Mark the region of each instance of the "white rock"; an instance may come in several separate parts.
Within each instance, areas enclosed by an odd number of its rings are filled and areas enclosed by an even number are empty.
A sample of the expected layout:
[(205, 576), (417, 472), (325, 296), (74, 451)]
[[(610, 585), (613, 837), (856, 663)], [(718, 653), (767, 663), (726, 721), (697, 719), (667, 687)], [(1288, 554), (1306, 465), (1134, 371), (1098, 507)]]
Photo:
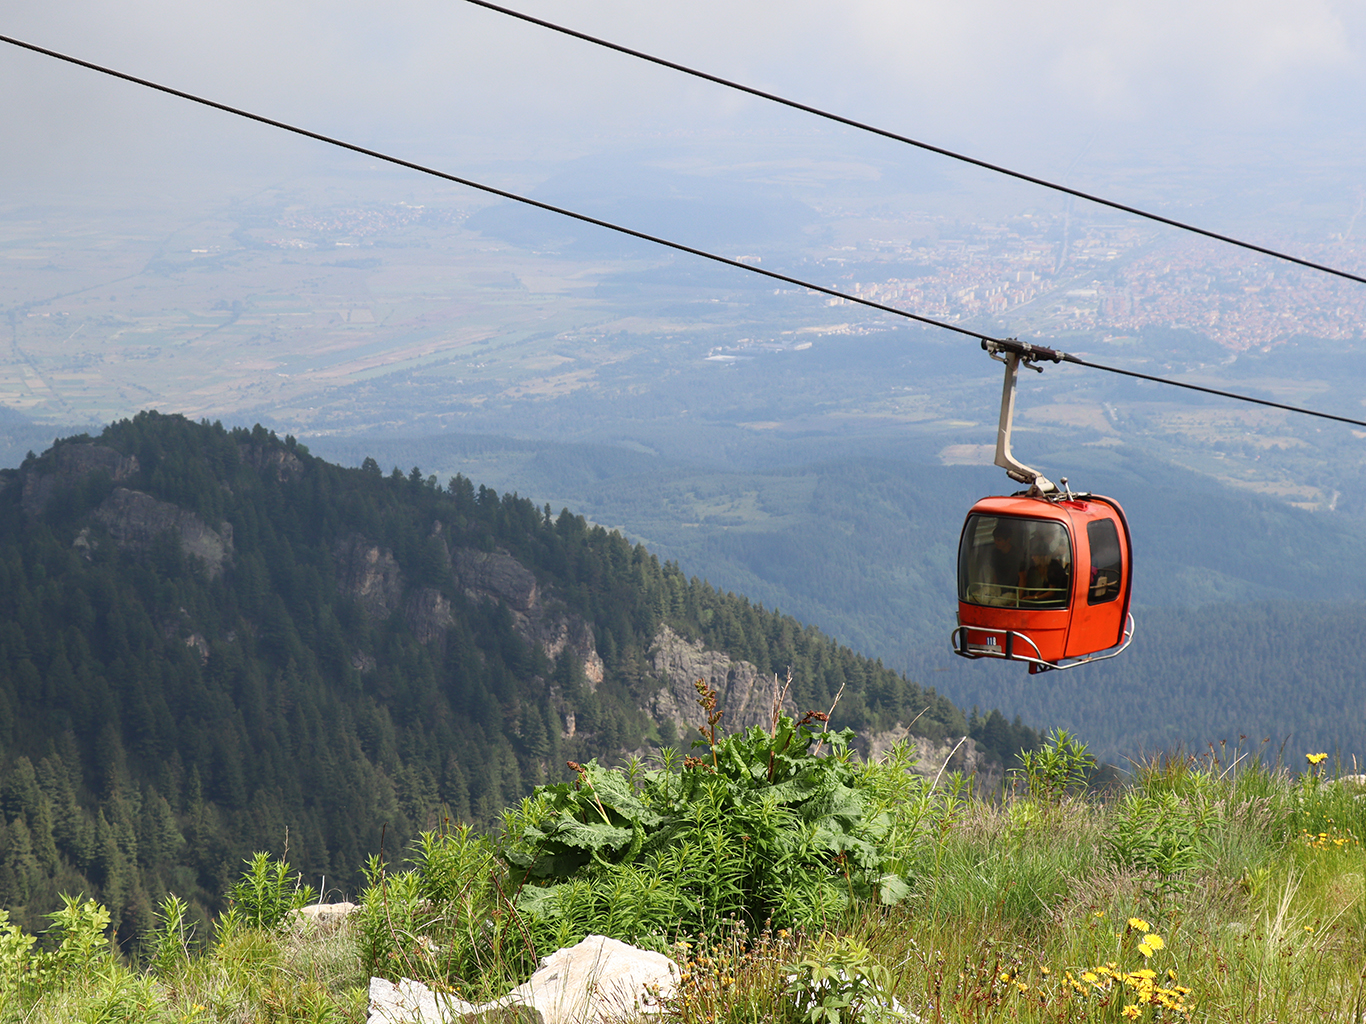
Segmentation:
[(350, 902), (341, 902), (329, 904), (312, 904), (295, 911), (296, 920), (300, 923), (311, 923), (321, 930), (330, 930), (336, 928), (349, 916), (357, 910), (357, 904)]
[(438, 995), (419, 982), (403, 978), (396, 984), (377, 978), (371, 978), (369, 1024), (448, 1024), (462, 1020), (515, 1020), (518, 1008), (530, 1008), (546, 1024), (606, 1024), (658, 1011), (660, 1000), (672, 994), (679, 970), (670, 958), (601, 936), (590, 936), (577, 945), (549, 955), (529, 981), (498, 1000), (483, 1004), (472, 1004), (450, 996)]
[(659, 1000), (672, 994), (678, 974), (677, 966), (665, 955), (647, 951), (607, 937), (592, 935), (573, 947), (557, 951), (544, 959), (541, 967), (529, 981), (509, 994), (509, 1000), (533, 1007), (540, 1012), (546, 1024), (589, 1024), (630, 1018), (658, 1010)]
[(446, 1008), (438, 1004), (436, 995), (423, 984), (405, 978), (396, 983), (379, 978), (370, 979), (368, 1024), (445, 1024), (452, 1019)]

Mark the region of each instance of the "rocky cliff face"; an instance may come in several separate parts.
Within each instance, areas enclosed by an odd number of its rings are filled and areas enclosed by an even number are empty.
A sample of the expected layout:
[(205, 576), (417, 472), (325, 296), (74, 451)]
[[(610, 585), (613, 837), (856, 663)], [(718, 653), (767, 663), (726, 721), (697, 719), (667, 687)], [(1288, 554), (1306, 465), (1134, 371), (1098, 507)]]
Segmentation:
[(485, 552), (469, 548), (459, 548), (449, 552), (449, 561), (458, 581), (467, 594), (474, 600), (489, 598), (502, 602), (516, 612), (528, 614), (538, 605), (539, 593), (535, 576), (513, 557), (503, 552)]
[(239, 456), (244, 464), (248, 465), (260, 472), (272, 474), (281, 482), (288, 482), (301, 476), (303, 472), (303, 464), (293, 453), (277, 448), (257, 444), (243, 443), (238, 445)]
[(95, 510), (94, 519), (105, 526), (111, 538), (122, 548), (144, 549), (165, 532), (172, 531), (178, 535), (183, 553), (200, 560), (215, 577), (232, 554), (232, 524), (223, 523), (215, 530), (204, 523), (197, 515), (170, 503), (160, 501), (142, 492), (119, 487)]
[(335, 552), (339, 588), (358, 602), (370, 617), (377, 620), (385, 619), (397, 609), (403, 596), (404, 582), (400, 568), (391, 551), (369, 541), (358, 535), (351, 535), (340, 542)]
[[(706, 650), (700, 642), (687, 640), (664, 625), (654, 639), (651, 664), (654, 674), (664, 681), (664, 685), (647, 703), (645, 710), (658, 722), (673, 721), (682, 733), (696, 735), (696, 730), (706, 724), (706, 715), (698, 703), (694, 682), (699, 679), (718, 692), (718, 703), (725, 713), (720, 728), (727, 732), (735, 732), (755, 725), (770, 728), (772, 720), (772, 709), (777, 690), (776, 681), (749, 662), (732, 660), (726, 653)], [(787, 713), (797, 715), (797, 708), (788, 699), (783, 706)]]
[(25, 473), (23, 479), (21, 501), (25, 513), (31, 516), (41, 513), (56, 492), (62, 489), (75, 485), (91, 473), (105, 471), (115, 483), (123, 482), (138, 472), (140, 467), (136, 457), (123, 455), (110, 447), (89, 443), (85, 444), (69, 443), (58, 447), (36, 468)]
[[(443, 539), (441, 546), (458, 588), (473, 601), (491, 600), (505, 605), (512, 614), (514, 627), (526, 642), (540, 645), (550, 659), (567, 650), (581, 661), (591, 687), (602, 682), (604, 665), (596, 650), (593, 629), (579, 617), (567, 613), (555, 600), (542, 592), (533, 573), (505, 551), (486, 552), (468, 548), (447, 549)], [(402, 608), (410, 628), (422, 643), (438, 642), (453, 621), (450, 600), (434, 587), (416, 588), (404, 599), (408, 586), (391, 551), (354, 534), (339, 544), (335, 555), (340, 589), (357, 600), (371, 617), (382, 620)]]
[(552, 660), (567, 650), (581, 661), (588, 681), (594, 688), (603, 681), (604, 663), (596, 650), (593, 629), (579, 617), (567, 614), (554, 600), (541, 593), (534, 575), (512, 556), (504, 552), (484, 552), (469, 548), (458, 548), (450, 552), (450, 561), (457, 580), (467, 596), (476, 601), (488, 599), (502, 602), (512, 610), (515, 628), (528, 642), (539, 644)]
[(922, 736), (911, 735), (907, 727), (899, 723), (893, 729), (882, 732), (870, 732), (857, 736), (852, 746), (865, 760), (881, 756), (898, 743), (907, 742), (912, 746), (917, 760), (913, 771), (932, 779), (955, 772), (977, 775), (976, 786), (982, 791), (992, 791), (1000, 781), (1000, 766), (991, 764), (978, 750), (975, 741), (966, 737), (937, 742)]
[[(212, 576), (217, 576), (232, 556), (232, 526), (224, 522), (213, 528), (192, 512), (120, 485), (101, 503), (91, 516), (120, 548), (142, 550), (167, 531), (177, 534), (183, 553), (202, 562)], [(115, 483), (127, 482), (141, 470), (136, 456), (126, 456), (109, 447), (92, 443), (69, 443), (56, 448), (36, 466), (23, 473), (21, 504), (27, 516), (41, 515), (55, 495), (78, 484), (92, 473), (105, 473)], [(88, 527), (78, 535), (73, 545), (88, 557), (97, 543)]]

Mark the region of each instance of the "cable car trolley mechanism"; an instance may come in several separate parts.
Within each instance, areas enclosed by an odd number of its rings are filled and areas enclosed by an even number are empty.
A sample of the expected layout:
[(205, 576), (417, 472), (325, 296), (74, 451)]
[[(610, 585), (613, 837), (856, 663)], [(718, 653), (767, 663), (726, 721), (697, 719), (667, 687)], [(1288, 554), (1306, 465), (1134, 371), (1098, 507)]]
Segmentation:
[(958, 623), (951, 636), (955, 653), (968, 658), (993, 658), (1027, 662), (1030, 673), (1075, 667), (1119, 655), (1132, 641), (1134, 626), (1129, 610), (1132, 576), (1132, 553), (1128, 526), (1121, 506), (1110, 497), (1071, 491), (1064, 476), (1061, 490), (1043, 475), (1017, 461), (1011, 451), (1011, 433), (1019, 365), (1042, 372), (1039, 361), (1061, 362), (1064, 354), (1013, 339), (981, 341), (983, 349), (1006, 366), (994, 463), (1027, 488), (1012, 495), (982, 498), (968, 512), (960, 540), (958, 560)]

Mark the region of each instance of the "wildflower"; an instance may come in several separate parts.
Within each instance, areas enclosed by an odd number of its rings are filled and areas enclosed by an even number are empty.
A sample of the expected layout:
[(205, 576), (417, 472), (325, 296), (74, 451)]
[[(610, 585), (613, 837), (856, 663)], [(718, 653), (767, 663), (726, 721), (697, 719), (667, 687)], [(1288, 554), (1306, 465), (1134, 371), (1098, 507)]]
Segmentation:
[(1306, 758), (1310, 765), (1316, 766), (1323, 762), (1327, 758), (1327, 754), (1323, 752), (1315, 753), (1306, 754)]
[(1124, 1007), (1122, 1011), (1123, 1017), (1130, 1020), (1139, 1018), (1141, 1011), (1137, 1004), (1129, 1004)]
[(1149, 931), (1150, 926), (1147, 922), (1140, 918), (1134, 917), (1130, 917), (1127, 922), (1129, 927), (1135, 930), (1145, 932)]
[(1165, 948), (1165, 942), (1158, 934), (1146, 934), (1142, 942), (1154, 950), (1160, 950)]

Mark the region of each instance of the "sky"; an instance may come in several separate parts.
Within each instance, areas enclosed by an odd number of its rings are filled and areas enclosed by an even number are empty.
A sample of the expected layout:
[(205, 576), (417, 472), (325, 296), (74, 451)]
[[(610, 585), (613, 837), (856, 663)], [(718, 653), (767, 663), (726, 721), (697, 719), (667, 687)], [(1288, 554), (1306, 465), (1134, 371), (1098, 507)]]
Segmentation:
[[(891, 129), (1035, 173), (1087, 185), (1129, 187), (1110, 170), (1147, 163), (1168, 175), (1263, 172), (1291, 184), (1308, 167), (1331, 167), (1348, 182), (1366, 150), (1359, 96), (1366, 94), (1366, 5), (1356, 0), (1043, 0), (849, 0), (837, 5), (791, 0), (661, 2), (518, 0), (520, 10)], [(382, 5), (356, 0), (127, 0), (123, 2), (7, 0), (0, 7), (0, 33), (459, 172), (500, 159), (511, 182), (521, 161), (552, 163), (620, 145), (623, 139), (650, 138), (703, 152), (709, 137), (763, 138), (827, 131), (810, 119), (455, 0), (400, 0)], [(96, 184), (182, 178), (190, 190), (207, 167), (268, 173), (321, 160), (316, 143), (296, 141), (33, 54), (6, 47), (0, 49), (0, 133), (6, 154), (0, 182), (26, 193)]]

